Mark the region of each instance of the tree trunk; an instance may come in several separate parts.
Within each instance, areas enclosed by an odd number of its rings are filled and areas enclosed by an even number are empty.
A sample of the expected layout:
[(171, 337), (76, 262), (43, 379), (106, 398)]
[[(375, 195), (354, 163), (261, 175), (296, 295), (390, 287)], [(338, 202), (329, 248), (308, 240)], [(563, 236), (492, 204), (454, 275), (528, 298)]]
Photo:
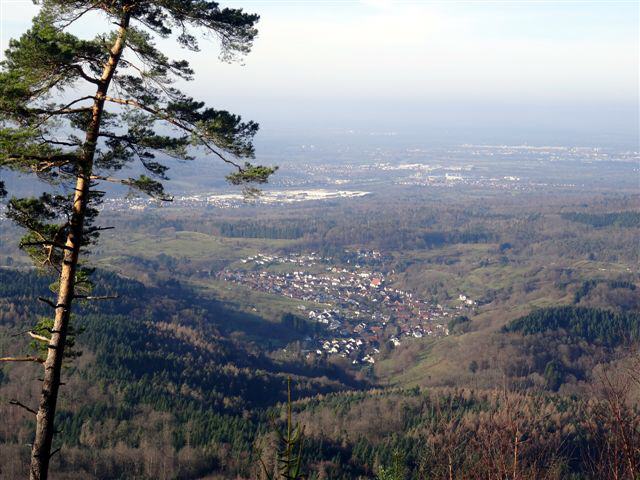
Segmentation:
[(46, 360), (44, 364), (44, 375), (38, 412), (36, 418), (36, 433), (31, 455), (30, 480), (47, 480), (54, 429), (54, 421), (64, 352), (74, 294), (75, 279), (83, 234), (85, 215), (89, 199), (90, 181), (105, 99), (108, 89), (124, 48), (126, 35), (130, 19), (130, 7), (126, 6), (123, 11), (116, 40), (110, 50), (108, 59), (104, 67), (95, 96), (91, 120), (87, 128), (81, 163), (77, 176), (70, 223), (70, 230), (66, 240), (53, 327)]

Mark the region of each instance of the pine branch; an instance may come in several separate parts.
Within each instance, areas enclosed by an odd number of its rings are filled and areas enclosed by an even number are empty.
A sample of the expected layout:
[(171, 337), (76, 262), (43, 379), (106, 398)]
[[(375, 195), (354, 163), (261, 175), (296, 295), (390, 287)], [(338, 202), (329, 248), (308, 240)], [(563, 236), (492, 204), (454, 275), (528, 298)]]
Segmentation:
[(90, 301), (107, 300), (116, 299), (120, 297), (117, 295), (92, 296), (80, 295), (74, 295), (75, 300), (76, 299), (81, 299)]
[(72, 250), (72, 248), (65, 245), (59, 244), (51, 241), (45, 240), (44, 241), (32, 242), (24, 242), (19, 244), (20, 247), (33, 246), (50, 246), (66, 250)]
[(38, 297), (38, 300), (48, 305), (52, 308), (55, 309), (59, 307), (55, 304), (55, 303), (50, 300), (43, 297)]
[(225, 157), (216, 149), (199, 133), (195, 127), (187, 122), (181, 121), (159, 110), (153, 108), (134, 100), (117, 98), (106, 96), (104, 100), (117, 104), (131, 106), (145, 111), (197, 137), (198, 139), (208, 150), (219, 158), (224, 162), (233, 166), (240, 172), (244, 171), (241, 165)]
[(24, 330), (26, 331), (19, 332), (15, 334), (13, 334), (12, 333), (11, 338), (14, 338), (20, 336), (29, 332), (31, 330)]
[(61, 114), (81, 113), (82, 112), (90, 111), (92, 108), (91, 106), (72, 109), (70, 107), (82, 101), (89, 100), (93, 100), (96, 98), (93, 96), (85, 96), (80, 98), (76, 99), (61, 107), (55, 110), (37, 109), (30, 109), (29, 112), (36, 114), (45, 114), (51, 116)]
[(79, 65), (71, 65), (71, 66), (82, 78), (88, 82), (98, 85), (100, 85), (100, 80), (92, 77), (85, 73), (81, 66)]
[(77, 158), (74, 154), (64, 153), (60, 154), (45, 156), (47, 155), (21, 154), (8, 154), (6, 158), (7, 164), (28, 161), (33, 161), (40, 162), (37, 166), (33, 166), (32, 169), (36, 172), (43, 172), (54, 167), (60, 167), (68, 164), (73, 160)]
[[(134, 64), (130, 60), (122, 59), (121, 62), (131, 68), (132, 68), (138, 72), (145, 85), (152, 83), (164, 93), (169, 99), (174, 100), (178, 100), (180, 96), (179, 92), (166, 85), (172, 82), (169, 81), (163, 82), (156, 78), (147, 74), (147, 72), (143, 69)], [(140, 58), (136, 50), (132, 49), (136, 54)], [(145, 61), (141, 59), (143, 62)]]
[(43, 341), (41, 342), (49, 343), (51, 340), (52, 339), (39, 335), (33, 331), (29, 331), (28, 333), (30, 337), (36, 340)]
[(16, 400), (13, 399), (9, 401), (9, 404), (22, 408), (34, 415), (37, 415), (37, 412), (29, 407)]
[(63, 23), (58, 26), (57, 29), (59, 31), (63, 31), (72, 24), (78, 20), (86, 14), (92, 10), (99, 8), (99, 3), (101, 2), (97, 2), (91, 5), (85, 9), (81, 10), (78, 14), (70, 18)]
[(95, 226), (97, 227), (90, 227), (85, 230), (85, 233), (92, 233), (102, 231), (115, 229), (117, 227), (113, 226), (101, 227)]
[(46, 362), (42, 359), (38, 357), (28, 356), (24, 356), (26, 357), (4, 357), (0, 358), (0, 362), (32, 362), (44, 364), (42, 363)]
[(161, 201), (165, 201), (169, 202), (173, 201), (173, 196), (167, 195), (164, 193), (164, 189), (162, 184), (143, 175), (137, 179), (130, 178), (128, 179), (121, 179), (96, 175), (92, 175), (89, 180), (99, 180), (122, 184), (138, 190), (148, 195)]
[(41, 141), (40, 145), (55, 145), (73, 147), (78, 147), (81, 145), (77, 143), (76, 143), (61, 141), (57, 140), (47, 139), (41, 136)]

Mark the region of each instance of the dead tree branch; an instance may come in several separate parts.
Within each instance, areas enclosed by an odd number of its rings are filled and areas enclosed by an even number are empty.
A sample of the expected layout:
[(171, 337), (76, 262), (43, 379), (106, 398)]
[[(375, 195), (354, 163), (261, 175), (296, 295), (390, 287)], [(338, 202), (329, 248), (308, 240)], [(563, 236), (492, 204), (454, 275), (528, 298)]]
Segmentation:
[(34, 362), (42, 364), (44, 363), (44, 360), (38, 357), (29, 356), (26, 356), (22, 357), (4, 357), (0, 358), (0, 362)]
[(34, 415), (37, 415), (37, 412), (29, 407), (16, 400), (13, 399), (9, 401), (9, 404), (22, 408)]

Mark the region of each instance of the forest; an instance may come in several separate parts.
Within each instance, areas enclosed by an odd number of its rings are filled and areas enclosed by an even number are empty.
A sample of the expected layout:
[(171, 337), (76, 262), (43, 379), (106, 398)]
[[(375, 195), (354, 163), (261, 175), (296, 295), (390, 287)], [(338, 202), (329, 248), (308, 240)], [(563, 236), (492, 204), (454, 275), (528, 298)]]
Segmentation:
[(504, 332), (521, 332), (525, 335), (529, 335), (551, 331), (563, 330), (569, 336), (592, 343), (598, 342), (611, 347), (622, 345), (629, 345), (638, 341), (640, 334), (640, 317), (637, 312), (629, 312), (619, 313), (593, 308), (565, 306), (537, 310), (526, 316), (511, 322), (505, 327)]
[[(273, 237), (303, 226), (310, 207), (271, 212), (271, 221), (249, 223), (232, 211), (208, 223), (197, 211), (177, 224), (170, 209), (156, 212), (143, 223), (131, 224), (131, 213), (110, 218), (118, 228), (157, 236), (156, 251), (140, 250), (133, 241), (119, 258), (104, 255), (107, 248), (96, 250), (95, 294), (118, 298), (82, 304), (73, 319), (74, 345), (65, 366), (66, 384), (58, 416), (60, 456), (51, 465), (61, 478), (264, 478), (264, 465), (272, 465), (279, 445), (273, 429), (287, 426), (284, 414), (288, 378), (292, 378), (293, 418), (306, 428), (302, 462), (310, 478), (451, 478), (473, 478), (473, 472), (492, 470), (501, 479), (513, 474), (514, 447), (518, 451), (516, 469), (520, 478), (608, 478), (605, 470), (629, 479), (627, 468), (637, 468), (638, 420), (633, 352), (639, 332), (637, 278), (623, 268), (606, 274), (590, 265), (632, 264), (636, 256), (632, 249), (617, 250), (611, 246), (633, 241), (634, 227), (583, 230), (574, 222), (563, 224), (563, 237), (557, 238), (553, 204), (567, 199), (548, 199), (542, 214), (521, 213), (518, 204), (506, 209), (497, 203), (481, 211), (468, 210), (463, 200), (437, 212), (429, 207), (386, 219), (375, 205), (362, 202), (360, 218), (339, 209), (319, 210), (313, 232), (280, 243)], [(419, 214), (430, 232), (456, 218), (455, 229), (486, 233), (469, 245), (465, 236), (449, 236), (446, 243), (414, 244), (413, 249), (382, 250), (378, 234), (362, 245), (361, 236), (345, 237), (332, 260), (323, 260), (325, 266), (359, 264), (386, 273), (393, 282), (443, 302), (454, 302), (460, 290), (479, 298), (478, 306), (448, 321), (450, 335), (441, 340), (413, 339), (396, 346), (381, 343), (380, 361), (369, 367), (355, 368), (338, 358), (307, 355), (306, 338), (327, 335), (304, 318), (294, 302), (282, 303), (273, 296), (254, 297), (250, 291), (231, 292), (209, 276), (213, 270), (239, 264), (239, 259), (258, 248), (280, 254), (311, 251), (318, 236), (332, 235), (348, 217), (351, 232), (363, 231), (370, 220), (375, 211), (382, 222), (411, 224)], [(16, 260), (0, 271), (2, 350), (5, 354), (35, 352), (36, 342), (16, 341), (15, 334), (28, 328), (31, 318), (46, 315), (47, 305), (34, 299), (47, 295), (53, 278), (24, 267), (6, 242), (1, 253)], [(23, 365), (2, 367), (2, 413), (8, 420), (2, 430), (2, 476), (20, 476), (29, 455), (24, 443), (33, 428), (27, 413), (9, 404), (12, 399), (28, 404), (20, 383), (33, 367)], [(170, 242), (192, 242), (179, 231), (200, 231), (193, 241), (212, 240), (202, 256), (175, 257)], [(587, 242), (601, 246), (587, 255), (565, 248), (573, 229)], [(381, 229), (385, 244), (403, 244), (407, 232), (389, 227)], [(621, 434), (629, 435), (632, 464), (625, 460)], [(538, 266), (550, 258), (562, 258), (565, 264), (549, 270)], [(522, 278), (501, 288), (498, 282), (516, 270)], [(448, 275), (422, 286), (434, 268)], [(626, 425), (615, 424), (615, 409), (625, 409)], [(381, 248), (376, 257), (363, 257), (357, 249)], [(247, 237), (228, 237), (235, 221)], [(519, 230), (531, 233), (519, 237), (512, 227), (517, 216)], [(604, 448), (617, 452), (603, 459)], [(536, 307), (542, 297), (548, 306)], [(259, 309), (246, 308), (247, 300)]]
[[(194, 478), (219, 473), (247, 478), (261, 476), (258, 458), (270, 458), (273, 446), (268, 416), (281, 413), (277, 403), (285, 400), (286, 378), (293, 377), (295, 419), (305, 425), (304, 463), (315, 478), (371, 478), (401, 458), (403, 478), (445, 478), (450, 465), (456, 478), (474, 478), (471, 472), (489, 471), (502, 476), (516, 467), (520, 478), (597, 478), (605, 468), (627, 472), (617, 427), (633, 435), (627, 440), (636, 448), (640, 447), (637, 412), (629, 409), (626, 424), (617, 424), (610, 408), (632, 408), (626, 403), (629, 392), (616, 382), (604, 383), (595, 403), (551, 393), (509, 389), (505, 392), (464, 388), (372, 389), (372, 383), (352, 380), (328, 365), (278, 364), (221, 335), (217, 323), (233, 320), (222, 308), (177, 285), (151, 289), (138, 282), (101, 272), (97, 277), (121, 298), (79, 311), (73, 327), (77, 332), (76, 358), (69, 361), (66, 381), (69, 391), (58, 415), (59, 441), (66, 453), (52, 464), (62, 478), (86, 478), (99, 472), (99, 478)], [(40, 309), (25, 309), (23, 299), (36, 297), (48, 288), (48, 280), (34, 273), (20, 274), (2, 271), (2, 329), (13, 332), (24, 328), (29, 317)], [(20, 472), (27, 453), (21, 443), (31, 428), (27, 416), (6, 404), (1, 406), (6, 421), (1, 432), (3, 475), (8, 478)], [(542, 321), (554, 316), (546, 311), (513, 321), (506, 329), (515, 332), (527, 326), (527, 335), (552, 327)], [(4, 368), (0, 392), (5, 400), (18, 394), (21, 370)], [(590, 308), (569, 314), (564, 306), (556, 322), (597, 318)], [(599, 458), (605, 446), (616, 449), (620, 464)], [(513, 434), (520, 447), (517, 466), (513, 467)], [(169, 308), (167, 298), (178, 298)], [(3, 350), (11, 345), (5, 340)]]

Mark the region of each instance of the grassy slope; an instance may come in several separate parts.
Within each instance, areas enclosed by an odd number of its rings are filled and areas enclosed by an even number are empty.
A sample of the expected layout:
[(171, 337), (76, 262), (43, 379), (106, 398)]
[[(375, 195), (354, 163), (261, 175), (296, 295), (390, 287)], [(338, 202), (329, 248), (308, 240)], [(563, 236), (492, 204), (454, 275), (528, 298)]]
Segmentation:
[[(375, 368), (376, 377), (384, 384), (396, 386), (433, 385), (494, 385), (501, 381), (501, 373), (497, 367), (508, 356), (516, 354), (502, 339), (497, 331), (509, 321), (527, 314), (534, 308), (572, 303), (572, 287), (563, 288), (555, 284), (556, 272), (562, 270), (571, 271), (574, 279), (613, 278), (630, 271), (625, 263), (594, 261), (556, 256), (543, 257), (548, 261), (541, 265), (539, 259), (522, 254), (505, 253), (509, 260), (505, 265), (498, 261), (497, 245), (476, 244), (472, 245), (455, 245), (433, 250), (403, 253), (399, 258), (412, 260), (412, 264), (399, 277), (397, 285), (403, 288), (412, 288), (427, 296), (433, 292), (432, 285), (442, 282), (443, 286), (438, 292), (454, 298), (461, 292), (473, 298), (479, 298), (489, 290), (496, 292), (498, 298), (487, 305), (481, 306), (472, 318), (472, 331), (438, 340), (426, 339), (411, 339), (389, 357), (379, 362)], [(468, 368), (471, 361), (481, 356), (488, 348), (495, 352), (495, 364), (481, 374), (473, 375)], [(489, 265), (480, 265), (481, 260), (488, 261)], [(541, 250), (549, 246), (537, 245)], [(455, 263), (447, 264), (453, 258)]]
[(181, 231), (165, 235), (130, 232), (123, 238), (104, 235), (100, 250), (107, 253), (98, 261), (103, 264), (108, 264), (118, 259), (119, 255), (126, 255), (139, 256), (143, 258), (155, 258), (159, 255), (163, 254), (180, 259), (188, 259), (193, 262), (219, 261), (223, 260), (230, 262), (236, 261), (244, 257), (254, 255), (261, 251), (278, 249), (291, 244), (295, 241), (288, 240), (224, 238), (197, 232)]
[[(284, 346), (289, 342), (300, 339), (300, 335), (281, 325), (280, 320), (283, 314), (299, 312), (298, 306), (318, 308), (317, 304), (252, 290), (243, 286), (220, 281), (214, 275), (217, 270), (226, 266), (249, 268), (248, 264), (240, 263), (241, 259), (261, 253), (273, 253), (296, 242), (291, 240), (240, 238), (227, 238), (190, 231), (181, 231), (151, 235), (133, 232), (117, 245), (114, 237), (105, 238), (101, 250), (108, 254), (96, 258), (95, 263), (102, 268), (114, 271), (126, 276), (134, 276), (144, 282), (153, 281), (148, 268), (131, 267), (131, 257), (154, 261), (164, 254), (177, 260), (177, 269), (181, 269), (180, 281), (196, 289), (202, 296), (219, 302), (228, 312), (226, 322), (219, 327), (225, 332), (264, 347)], [(274, 264), (272, 270), (296, 270), (292, 266)], [(214, 276), (193, 274), (198, 271), (207, 272), (211, 270)], [(109, 252), (119, 252), (110, 256)], [(162, 272), (155, 276), (163, 276)]]

